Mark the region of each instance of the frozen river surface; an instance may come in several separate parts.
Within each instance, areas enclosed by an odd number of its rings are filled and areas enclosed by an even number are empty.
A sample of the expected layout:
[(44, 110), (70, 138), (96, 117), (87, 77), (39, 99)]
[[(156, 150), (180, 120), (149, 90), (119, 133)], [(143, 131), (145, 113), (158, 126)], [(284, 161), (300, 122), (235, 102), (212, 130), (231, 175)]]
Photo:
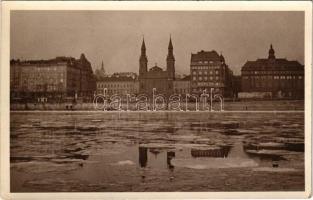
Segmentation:
[(264, 113), (198, 112), (175, 112), (139, 113), (124, 112), (120, 113), (112, 112), (103, 113), (87, 112), (11, 112), (11, 142), (10, 146), (11, 160), (11, 192), (50, 192), (54, 191), (77, 192), (94, 191), (98, 192), (129, 191), (291, 191), (297, 191), (304, 190), (304, 112), (285, 113)]

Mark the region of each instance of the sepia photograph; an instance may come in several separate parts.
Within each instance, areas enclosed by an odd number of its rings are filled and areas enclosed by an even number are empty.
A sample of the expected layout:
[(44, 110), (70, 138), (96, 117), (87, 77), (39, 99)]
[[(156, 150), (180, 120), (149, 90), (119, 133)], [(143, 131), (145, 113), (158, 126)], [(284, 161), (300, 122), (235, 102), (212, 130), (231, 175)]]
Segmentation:
[(200, 194), (220, 192), (283, 192), (289, 192), (308, 197), (311, 193), (311, 128), (311, 92), (311, 53), (311, 21), (306, 18), (312, 15), (311, 4), (304, 3), (297, 9), (276, 6), (276, 9), (209, 9), (209, 2), (203, 8), (195, 2), (189, 2), (196, 9), (173, 9), (174, 3), (168, 3), (168, 9), (150, 6), (148, 10), (131, 3), (130, 9), (121, 8), (122, 2), (112, 9), (108, 9), (112, 4), (103, 4), (97, 9), (83, 8), (85, 4), (71, 8), (74, 3), (65, 5), (64, 9), (31, 6), (24, 9), (4, 8), (9, 19), (2, 16), (2, 20), (8, 22), (7, 39), (2, 48), (7, 44), (6, 56), (2, 64), (1, 85), (1, 100), (8, 103), (7, 111), (2, 112), (2, 121), (6, 115), (7, 133), (2, 132), (1, 137), (8, 137), (2, 141), (2, 151), (7, 150), (7, 168), (2, 164), (2, 172), (5, 168), (9, 181), (6, 186), (11, 194), (68, 193), (78, 193), (157, 192), (196, 192)]

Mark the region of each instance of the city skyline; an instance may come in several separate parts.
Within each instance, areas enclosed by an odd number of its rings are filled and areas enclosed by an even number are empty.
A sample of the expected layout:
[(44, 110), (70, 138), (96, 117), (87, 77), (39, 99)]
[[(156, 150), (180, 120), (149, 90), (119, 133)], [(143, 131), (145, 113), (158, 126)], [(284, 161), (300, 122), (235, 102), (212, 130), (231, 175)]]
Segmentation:
[(37, 11), (13, 11), (11, 15), (11, 34), (11, 59), (49, 59), (59, 56), (72, 56), (77, 58), (83, 52), (92, 65), (94, 71), (100, 67), (103, 59), (105, 70), (109, 73), (126, 71), (138, 73), (138, 69), (141, 43), (144, 35), (146, 44), (149, 69), (157, 63), (159, 67), (166, 69), (167, 46), (171, 34), (176, 62), (176, 70), (178, 74), (189, 74), (191, 53), (196, 53), (202, 50), (208, 51), (215, 50), (225, 57), (226, 62), (235, 74), (240, 74), (240, 69), (247, 60), (255, 60), (262, 57), (266, 58), (270, 44), (273, 44), (277, 57), (287, 58), (289, 60), (297, 60), (303, 64), (304, 56), (304, 12), (220, 12), (200, 12), (194, 11), (190, 12), (144, 11), (51, 11), (47, 12)]

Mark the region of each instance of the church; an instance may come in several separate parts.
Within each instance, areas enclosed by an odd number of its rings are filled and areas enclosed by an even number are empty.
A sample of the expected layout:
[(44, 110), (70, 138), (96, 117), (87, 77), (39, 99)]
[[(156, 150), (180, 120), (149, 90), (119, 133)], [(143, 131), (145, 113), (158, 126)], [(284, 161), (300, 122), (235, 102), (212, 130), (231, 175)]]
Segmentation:
[(166, 70), (164, 70), (156, 65), (148, 70), (148, 61), (146, 53), (146, 48), (144, 38), (143, 40), (141, 48), (141, 53), (139, 61), (139, 93), (141, 94), (145, 94), (149, 96), (151, 96), (154, 88), (156, 89), (156, 93), (158, 94), (162, 94), (166, 96), (169, 96), (174, 93), (173, 88), (173, 83), (175, 79), (175, 60), (173, 52), (173, 47), (171, 37), (170, 39), (168, 47), (167, 63)]

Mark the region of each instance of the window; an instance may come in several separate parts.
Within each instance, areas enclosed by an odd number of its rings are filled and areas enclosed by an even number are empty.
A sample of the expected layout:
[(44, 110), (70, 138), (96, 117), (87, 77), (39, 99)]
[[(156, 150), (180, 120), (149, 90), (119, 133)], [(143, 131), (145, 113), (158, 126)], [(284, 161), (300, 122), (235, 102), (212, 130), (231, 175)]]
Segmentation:
[(196, 77), (193, 77), (193, 81), (196, 81)]
[(207, 71), (204, 71), (204, 74), (207, 75)]
[(214, 77), (210, 76), (210, 80), (213, 80), (213, 78)]
[(215, 79), (218, 80), (219, 80), (219, 76), (216, 76)]
[(207, 81), (207, 77), (205, 75), (204, 80)]
[(202, 71), (199, 71), (199, 75), (202, 75)]
[(219, 71), (217, 69), (215, 73), (218, 74), (219, 74)]
[(298, 76), (298, 79), (302, 79), (302, 76)]
[(200, 81), (202, 81), (202, 77), (200, 75), (199, 80)]
[(197, 74), (196, 71), (193, 71), (193, 75), (196, 75)]

